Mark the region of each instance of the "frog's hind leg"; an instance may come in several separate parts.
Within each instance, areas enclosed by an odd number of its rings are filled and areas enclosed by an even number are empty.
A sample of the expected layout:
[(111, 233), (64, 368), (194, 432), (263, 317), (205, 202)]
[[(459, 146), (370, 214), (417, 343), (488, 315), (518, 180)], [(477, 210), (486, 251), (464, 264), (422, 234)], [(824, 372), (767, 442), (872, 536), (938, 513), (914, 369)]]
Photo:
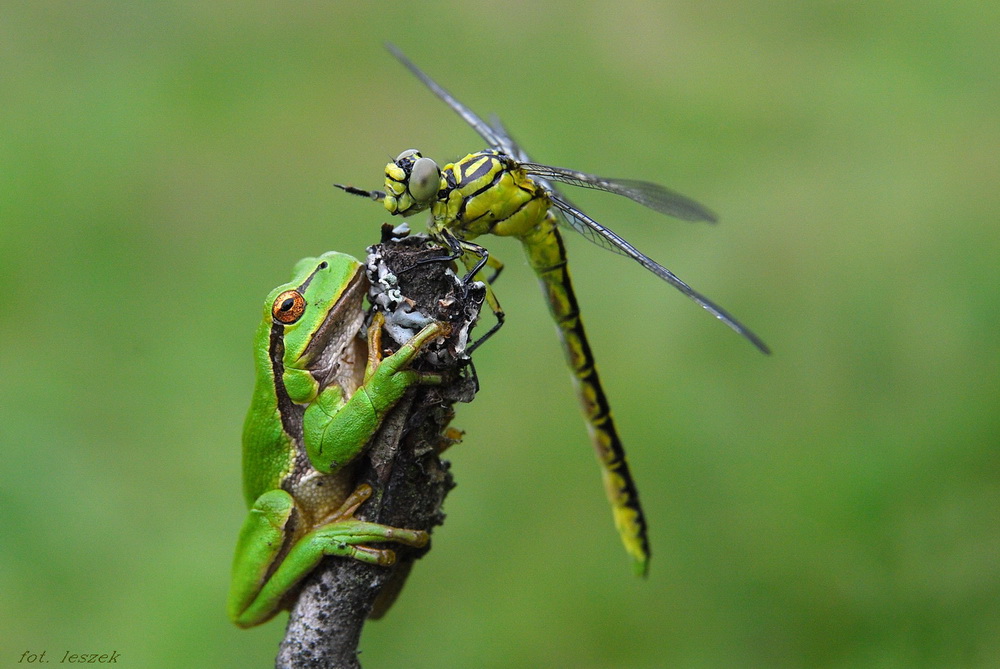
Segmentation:
[[(279, 562), (273, 552), (267, 559), (261, 560), (257, 572), (263, 580), (255, 594), (253, 584), (244, 581), (236, 586), (231, 608), (231, 616), (238, 625), (246, 627), (264, 622), (280, 610), (284, 597), (328, 555), (350, 558), (369, 564), (389, 566), (396, 562), (395, 552), (388, 548), (374, 548), (367, 544), (394, 542), (419, 548), (427, 544), (430, 535), (424, 531), (399, 528), (355, 519), (353, 515), (359, 506), (372, 495), (371, 487), (364, 483), (352, 493), (330, 521), (309, 532), (296, 541)], [(260, 514), (256, 526), (248, 531), (255, 536), (243, 538), (249, 543), (277, 547), (288, 541), (288, 529), (265, 529), (275, 519), (274, 514)], [(293, 513), (288, 500), (284, 500), (283, 518), (290, 519)]]

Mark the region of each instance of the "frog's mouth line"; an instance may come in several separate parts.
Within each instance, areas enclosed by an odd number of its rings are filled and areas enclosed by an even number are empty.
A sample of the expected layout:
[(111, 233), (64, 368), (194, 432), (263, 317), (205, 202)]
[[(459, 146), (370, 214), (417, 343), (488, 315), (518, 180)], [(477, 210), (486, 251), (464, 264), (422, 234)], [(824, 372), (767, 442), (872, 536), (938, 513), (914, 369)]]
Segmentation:
[(363, 323), (364, 313), (361, 306), (368, 289), (368, 279), (360, 269), (327, 313), (322, 323), (317, 329), (310, 342), (297, 362), (311, 373), (324, 388), (336, 374), (345, 350), (357, 335)]

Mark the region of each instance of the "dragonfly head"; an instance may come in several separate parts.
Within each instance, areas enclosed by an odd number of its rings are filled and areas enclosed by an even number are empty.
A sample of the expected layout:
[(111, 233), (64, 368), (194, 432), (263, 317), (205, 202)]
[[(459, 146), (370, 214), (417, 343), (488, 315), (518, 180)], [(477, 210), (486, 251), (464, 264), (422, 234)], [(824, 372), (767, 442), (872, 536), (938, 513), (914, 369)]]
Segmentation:
[(422, 156), (416, 149), (408, 149), (400, 154), (395, 160), (387, 164), (385, 170), (385, 193), (384, 204), (390, 214), (406, 216), (425, 210), (431, 205), (441, 187), (441, 173), (436, 163), (432, 159)]

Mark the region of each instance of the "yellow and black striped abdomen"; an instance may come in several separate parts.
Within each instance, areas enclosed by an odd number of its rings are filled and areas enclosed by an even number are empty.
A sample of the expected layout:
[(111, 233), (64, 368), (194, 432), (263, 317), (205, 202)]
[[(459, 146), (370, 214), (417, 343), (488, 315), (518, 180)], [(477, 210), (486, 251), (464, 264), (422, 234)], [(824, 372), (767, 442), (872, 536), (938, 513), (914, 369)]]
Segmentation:
[(637, 571), (645, 575), (650, 554), (645, 519), (617, 430), (595, 366), (594, 358), (587, 339), (569, 274), (565, 249), (553, 215), (549, 213), (532, 233), (522, 238), (529, 261), (539, 278), (554, 320), (557, 324), (567, 361), (571, 368), (590, 436), (602, 469), (602, 476), (607, 496), (612, 508), (615, 523), (625, 548), (635, 561)]
[(442, 169), (442, 190), (432, 210), (435, 229), (447, 228), (459, 238), (469, 240), (484, 234), (521, 238), (529, 234), (544, 219), (551, 204), (546, 191), (529, 178), (510, 157), (495, 151), (483, 151), (468, 155)]
[(531, 179), (513, 159), (497, 151), (484, 151), (469, 155), (441, 170), (442, 187), (432, 209), (434, 231), (448, 230), (458, 239), (469, 240), (484, 234), (515, 237), (523, 243), (530, 264), (539, 277), (552, 315), (557, 324), (566, 357), (571, 369), (588, 428), (602, 471), (602, 477), (618, 532), (639, 573), (645, 574), (648, 565), (649, 551), (646, 524), (637, 493), (584, 330), (568, 270), (564, 245), (551, 212), (552, 202), (546, 190)]

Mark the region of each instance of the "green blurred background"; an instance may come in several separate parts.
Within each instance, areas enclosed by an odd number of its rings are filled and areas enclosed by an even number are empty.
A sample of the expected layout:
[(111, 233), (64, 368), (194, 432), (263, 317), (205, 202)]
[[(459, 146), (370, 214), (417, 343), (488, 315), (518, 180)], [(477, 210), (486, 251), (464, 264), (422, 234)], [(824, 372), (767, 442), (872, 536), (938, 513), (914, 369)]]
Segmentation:
[(347, 4), (33, 2), (0, 7), (0, 353), (0, 666), (16, 664), (24, 652), (119, 652), (124, 667), (270, 666), (284, 622), (240, 632), (223, 617), (232, 545), (245, 512), (240, 494), (239, 437), (252, 383), (251, 338), (265, 293), (288, 277), (296, 259), (332, 249), (358, 254), (377, 239), (382, 209), (331, 188), (336, 181), (377, 188), (385, 160), (412, 146), (445, 162), (483, 147), (479, 138), (382, 50), (389, 39), (474, 109), (498, 113), (538, 161), (609, 175), (658, 180), (707, 204), (722, 216), (717, 227), (672, 222), (620, 198), (573, 190), (572, 199), (752, 326), (776, 351), (768, 359), (640, 267), (574, 237), (568, 243), (585, 318), (646, 507), (655, 555), (649, 580), (635, 580), (614, 531), (553, 327), (516, 242), (486, 240), (509, 267), (498, 288), (509, 323), (476, 357), (482, 392), (456, 419), (467, 440), (450, 453), (459, 486), (447, 500), (448, 519), (389, 617), (368, 626), (362, 644), (365, 667), (915, 667), (1000, 666), (1000, 289), (1000, 51), (998, 4), (927, 2), (707, 2)]

